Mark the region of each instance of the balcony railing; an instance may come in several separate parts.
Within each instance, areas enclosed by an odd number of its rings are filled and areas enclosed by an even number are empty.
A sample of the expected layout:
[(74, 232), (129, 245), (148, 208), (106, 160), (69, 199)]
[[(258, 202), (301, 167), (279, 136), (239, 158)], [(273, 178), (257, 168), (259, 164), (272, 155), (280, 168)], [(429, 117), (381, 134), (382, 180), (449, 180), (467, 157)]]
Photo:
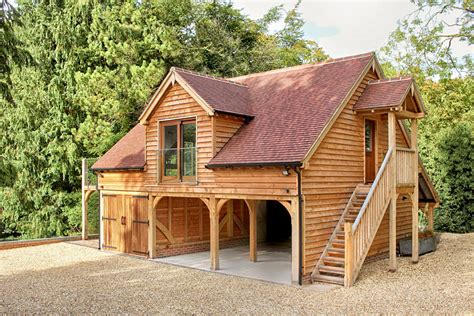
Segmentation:
[(397, 166), (396, 164), (397, 176), (397, 184), (402, 185), (414, 185), (416, 180), (418, 180), (414, 178), (415, 173), (414, 170), (417, 158), (415, 149), (405, 148), (396, 148), (397, 153), (396, 156)]
[(174, 179), (174, 180), (178, 179), (182, 182), (192, 182), (196, 181), (197, 171), (197, 167), (198, 147), (184, 147), (182, 148), (166, 148), (158, 150), (158, 165), (159, 173), (163, 181)]

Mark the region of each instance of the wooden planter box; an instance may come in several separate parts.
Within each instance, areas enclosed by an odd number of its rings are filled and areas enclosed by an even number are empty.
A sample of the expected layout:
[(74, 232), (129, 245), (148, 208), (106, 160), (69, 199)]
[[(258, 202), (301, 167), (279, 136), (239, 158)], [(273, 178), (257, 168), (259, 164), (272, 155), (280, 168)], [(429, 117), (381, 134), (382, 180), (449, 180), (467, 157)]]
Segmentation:
[[(430, 252), (434, 252), (435, 251), (437, 247), (438, 241), (437, 237), (435, 235), (431, 236), (419, 237), (419, 255), (422, 255)], [(402, 239), (399, 241), (399, 245), (400, 255), (403, 256), (408, 256), (412, 255), (412, 240), (411, 236), (406, 238)]]

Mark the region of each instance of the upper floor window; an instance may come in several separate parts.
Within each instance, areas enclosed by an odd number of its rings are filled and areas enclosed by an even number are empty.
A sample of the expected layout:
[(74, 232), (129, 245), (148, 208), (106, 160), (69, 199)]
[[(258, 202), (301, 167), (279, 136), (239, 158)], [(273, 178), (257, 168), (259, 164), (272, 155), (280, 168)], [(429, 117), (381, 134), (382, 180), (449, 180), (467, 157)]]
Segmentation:
[(160, 123), (160, 136), (161, 142), (160, 147), (161, 181), (175, 181), (190, 182), (196, 180), (196, 121), (194, 120), (186, 120), (163, 122)]

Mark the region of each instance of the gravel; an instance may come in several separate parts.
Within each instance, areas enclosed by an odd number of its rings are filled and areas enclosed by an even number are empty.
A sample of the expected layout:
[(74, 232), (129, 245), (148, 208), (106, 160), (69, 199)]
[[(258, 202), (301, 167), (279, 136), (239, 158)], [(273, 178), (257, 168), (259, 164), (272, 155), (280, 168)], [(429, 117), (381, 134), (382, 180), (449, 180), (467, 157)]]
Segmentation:
[(69, 243), (63, 243), (0, 251), (0, 314), (7, 313), (150, 313), (173, 314), (252, 314), (379, 313), (427, 313), (474, 314), (474, 234), (443, 234), (437, 252), (421, 256), (419, 264), (411, 264), (408, 258), (398, 258), (399, 268), (397, 273), (387, 273), (388, 260), (382, 260), (365, 265), (355, 285), (351, 288), (331, 287), (324, 291), (313, 290), (309, 287), (286, 286), (242, 278), (167, 265), (121, 255), (107, 253)]

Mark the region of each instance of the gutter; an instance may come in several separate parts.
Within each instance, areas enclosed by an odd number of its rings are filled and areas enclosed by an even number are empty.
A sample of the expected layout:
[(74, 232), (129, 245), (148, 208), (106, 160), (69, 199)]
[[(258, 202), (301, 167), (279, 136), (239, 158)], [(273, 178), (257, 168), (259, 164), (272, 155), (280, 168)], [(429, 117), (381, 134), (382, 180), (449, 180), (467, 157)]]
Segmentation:
[(301, 161), (296, 161), (298, 162), (268, 162), (236, 163), (223, 163), (219, 164), (219, 163), (215, 164), (211, 163), (207, 164), (205, 167), (209, 169), (220, 168), (244, 167), (256, 167), (277, 166), (283, 166), (287, 167), (288, 166), (294, 168), (301, 166)]
[(252, 115), (240, 113), (215, 109), (215, 112), (218, 113), (223, 114), (230, 115), (238, 117), (240, 117), (244, 118), (247, 123), (255, 117), (256, 116)]
[(136, 167), (121, 167), (103, 168), (91, 168), (91, 170), (95, 172), (106, 171), (127, 171), (131, 170), (142, 171), (144, 170), (144, 167), (138, 166)]
[(298, 165), (294, 165), (293, 169), (297, 175), (297, 179), (298, 201), (299, 201), (298, 206), (298, 210), (299, 214), (298, 219), (299, 245), (299, 249), (298, 253), (299, 255), (298, 262), (299, 260), (298, 268), (299, 272), (298, 273), (298, 283), (301, 287), (302, 283), (302, 278), (303, 270), (302, 272), (303, 252), (303, 246), (302, 242), (303, 238), (303, 225), (302, 221), (303, 217), (303, 200), (301, 184), (301, 168), (300, 170), (301, 163)]

